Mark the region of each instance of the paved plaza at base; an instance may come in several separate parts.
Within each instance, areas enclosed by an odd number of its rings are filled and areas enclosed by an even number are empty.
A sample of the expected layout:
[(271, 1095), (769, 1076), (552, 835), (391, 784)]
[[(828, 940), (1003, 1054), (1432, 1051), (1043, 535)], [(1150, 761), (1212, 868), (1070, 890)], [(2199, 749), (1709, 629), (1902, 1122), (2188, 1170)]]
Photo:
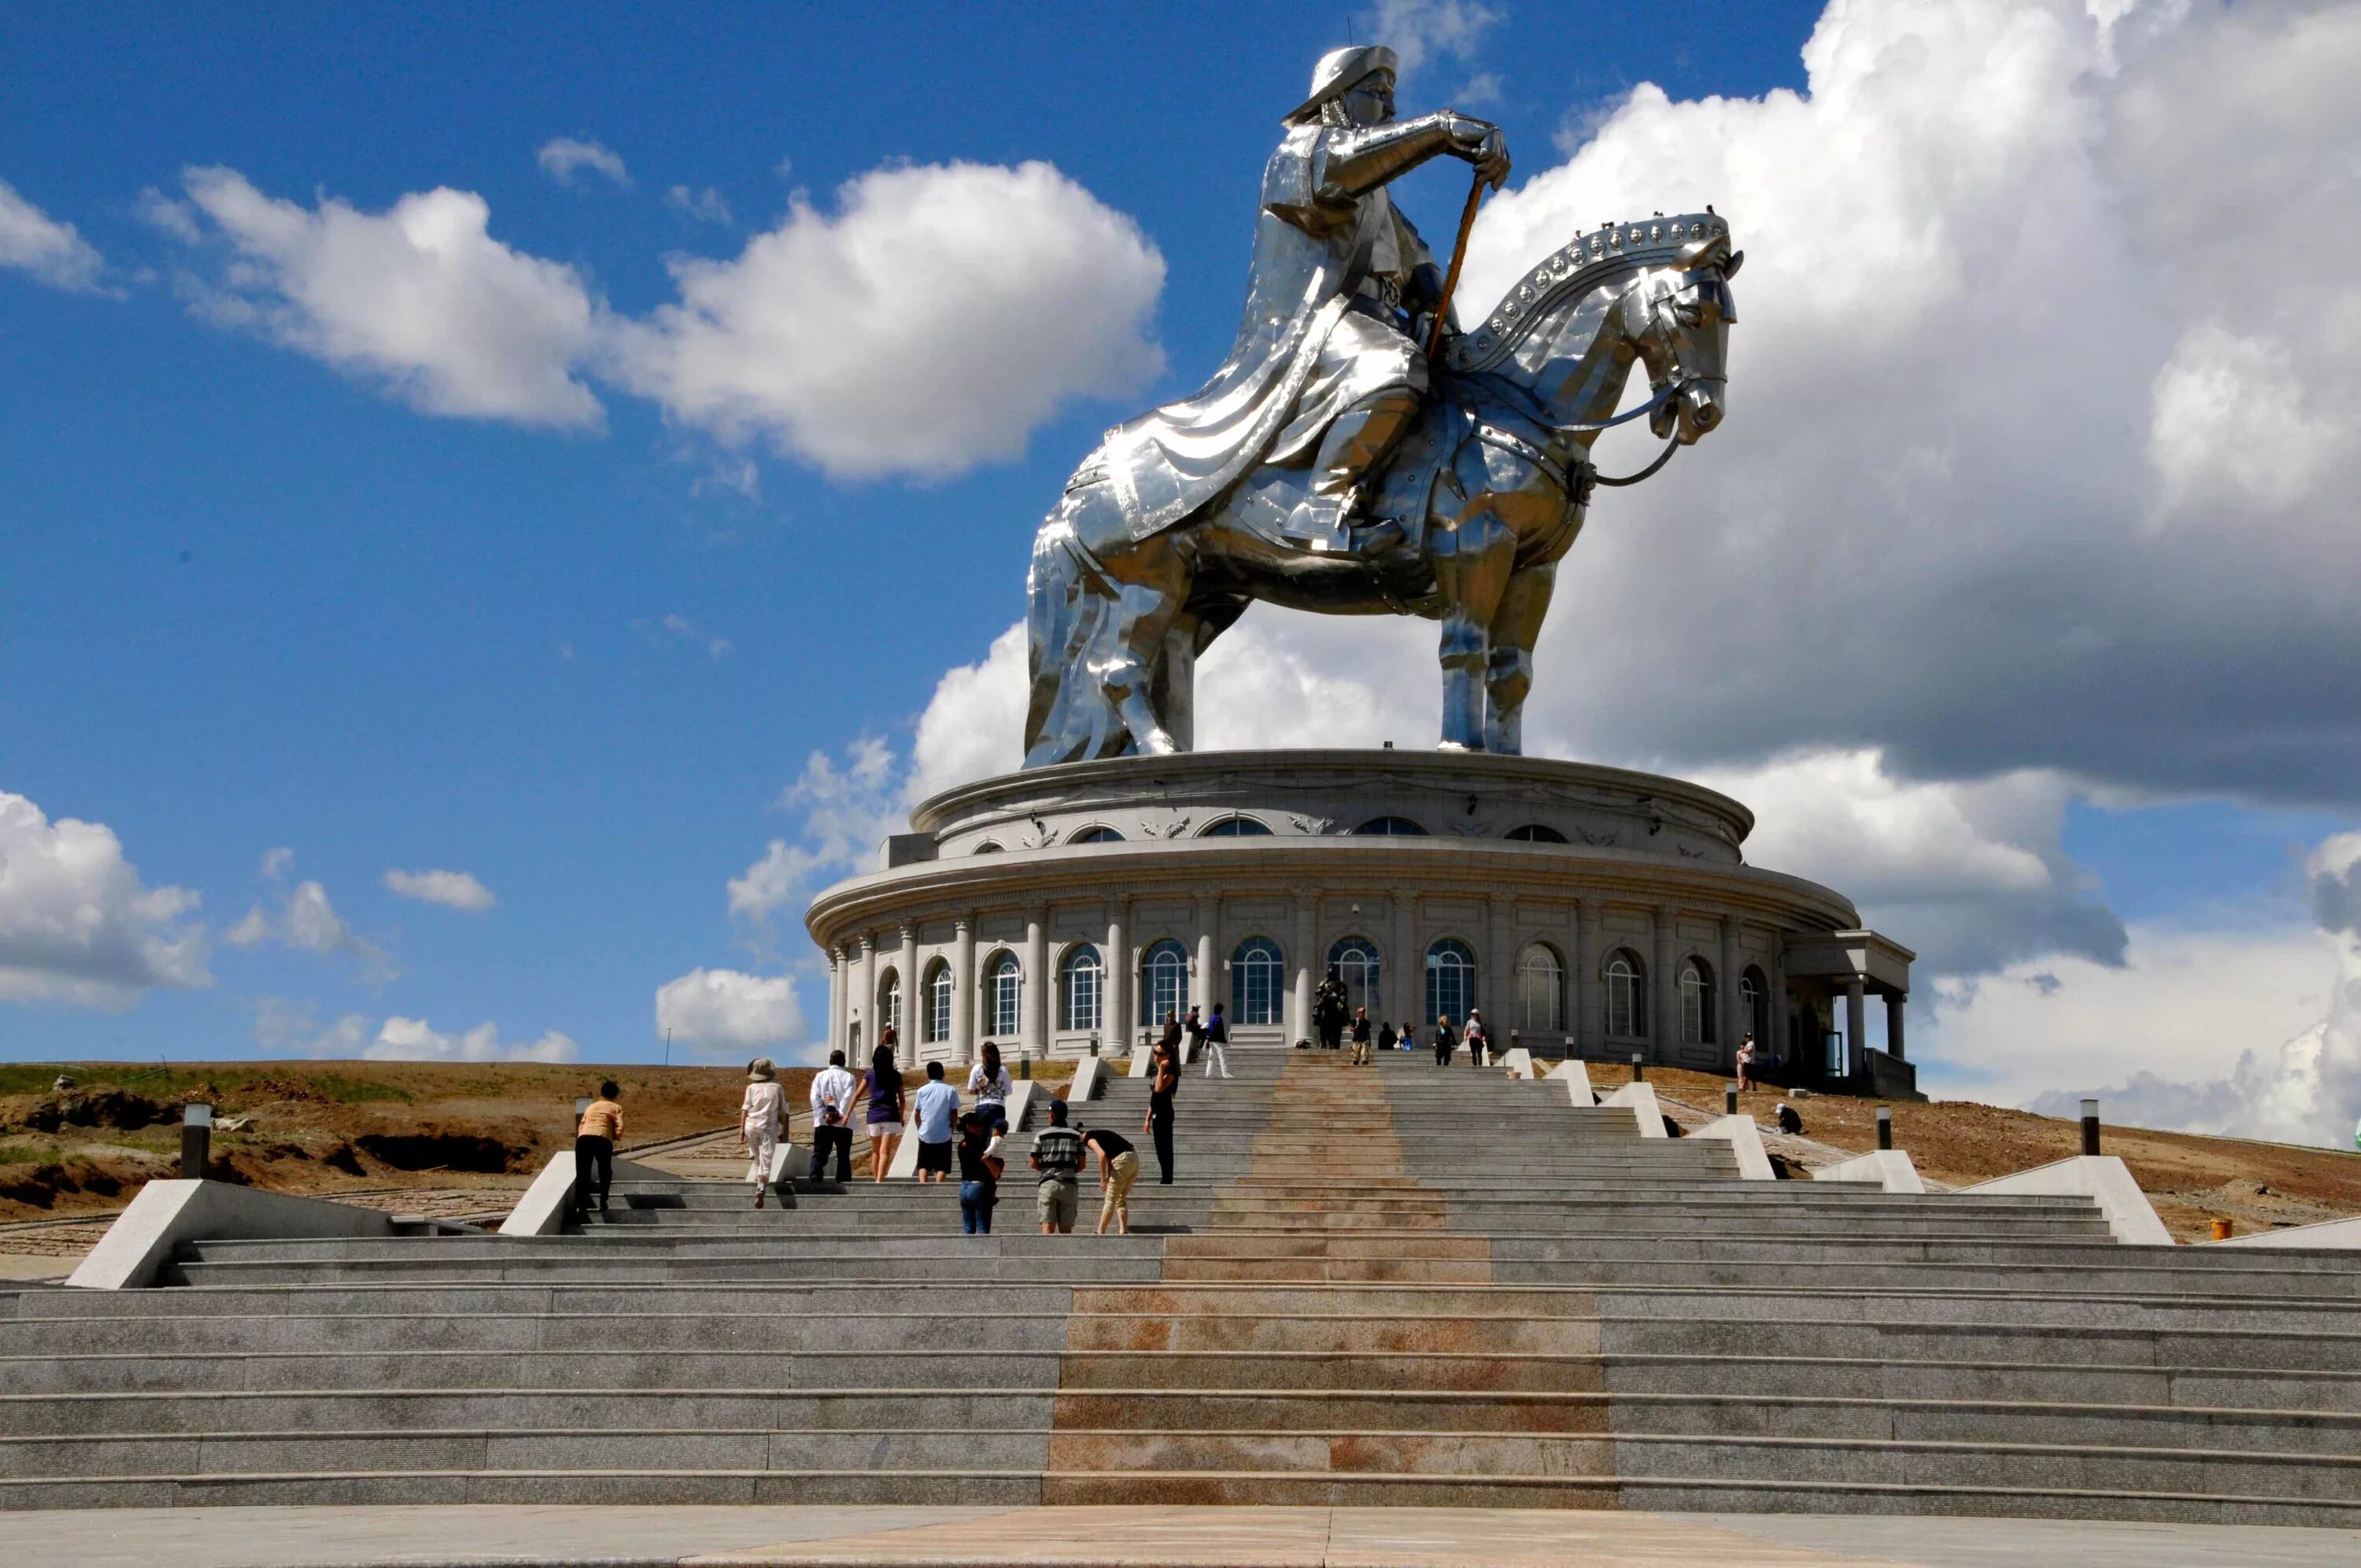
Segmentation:
[(2341, 1568), (2361, 1559), (2361, 1530), (1985, 1519), (1690, 1515), (1610, 1511), (1309, 1508), (587, 1507), (410, 1506), (64, 1510), (16, 1513), (6, 1520), (13, 1562), (93, 1568), (489, 1568), (774, 1564), (1042, 1568), (1553, 1568), (1574, 1564), (1742, 1563), (1769, 1565), (1908, 1564), (1922, 1568), (1997, 1568), (2071, 1562), (2079, 1568)]

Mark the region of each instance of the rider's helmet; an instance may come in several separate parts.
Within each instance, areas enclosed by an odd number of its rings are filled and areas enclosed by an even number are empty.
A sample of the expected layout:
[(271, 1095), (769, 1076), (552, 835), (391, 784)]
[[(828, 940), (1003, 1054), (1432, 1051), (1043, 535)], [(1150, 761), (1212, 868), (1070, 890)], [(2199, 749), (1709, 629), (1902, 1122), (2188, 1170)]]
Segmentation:
[(1285, 117), (1285, 123), (1301, 126), (1317, 118), (1322, 106), (1345, 93), (1368, 75), (1380, 71), (1399, 77), (1399, 61), (1395, 51), (1382, 45), (1345, 47), (1329, 51), (1321, 58), (1313, 71), (1308, 98)]

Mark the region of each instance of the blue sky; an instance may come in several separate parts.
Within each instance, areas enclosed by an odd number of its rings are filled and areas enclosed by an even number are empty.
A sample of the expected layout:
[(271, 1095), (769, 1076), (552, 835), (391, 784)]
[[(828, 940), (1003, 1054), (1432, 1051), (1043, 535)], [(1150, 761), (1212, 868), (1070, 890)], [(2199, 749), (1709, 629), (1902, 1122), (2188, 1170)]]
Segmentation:
[[(1854, 102), (1919, 55), (1948, 82), (2016, 66), (1996, 38), (1896, 4), (1868, 5), (1806, 64), (1817, 5), (1758, 5), (1706, 14), (1651, 5), (772, 7), (10, 7), (0, 17), (0, 182), (82, 248), (0, 269), (0, 791), (113, 832), (142, 886), (193, 892), (208, 984), (154, 971), (99, 994), (24, 981), (0, 1002), (0, 1057), (226, 1056), (371, 1042), (391, 1016), (453, 1038), (489, 1022), (508, 1049), (559, 1031), (586, 1059), (650, 1058), (654, 989), (698, 968), (796, 977), (806, 1017), (820, 1011), (795, 905), (733, 916), (725, 889), (774, 839), (810, 847), (803, 891), (840, 873), (813, 801), (873, 826), (939, 773), (913, 736), (948, 670), (976, 665), (1017, 617), (1031, 528), (1100, 427), (1209, 370), (1234, 330), (1255, 181), (1314, 57), (1347, 35), (1407, 42), (1406, 114), (1452, 102), (1502, 124), (1519, 165), (1470, 285), (1510, 269), (1526, 229), (1612, 217), (1650, 160), (1708, 135), (1725, 210), (1785, 223), (1770, 171), (1842, 138), (1786, 122)], [(2290, 684), (2244, 623), (2216, 627), (2157, 583), (2127, 611), (2088, 569), (2098, 543), (2038, 593), (2006, 590), (2126, 663), (2013, 671), (2010, 650), (1927, 641), (1951, 673), (1991, 660), (1992, 708), (1881, 651), (1914, 640), (1909, 622), (1852, 624), (1878, 573), (1811, 575), (1793, 657), (1876, 672), (1849, 708), (1714, 710), (1675, 660), (1644, 707), (1569, 698), (1543, 749), (1762, 781), (1773, 801), (1837, 799), (1809, 758), (1872, 756), (1870, 815), (1906, 799), (1960, 817), (1974, 853), (1899, 876), (1886, 906), (1925, 916), (1965, 994), (2053, 958), (2129, 974), (2115, 929), (2313, 945), (2309, 856), (2356, 819), (2344, 686)], [(733, 382), (734, 416), (696, 400), (719, 373), (651, 356), (694, 258), (734, 279), (759, 236), (840, 232), (849, 183), (888, 170), (1054, 169), (1043, 212), (1109, 247), (1107, 320), (1025, 374), (1044, 411), (995, 433), (931, 443), (927, 422), (990, 381), (878, 393), (917, 445), (877, 459)], [(335, 347), (338, 309), (382, 322), (392, 289), (362, 257), (308, 298), (234, 209), (373, 217), (437, 189), (480, 197), (494, 260), (535, 301), (586, 302), (599, 343), (542, 359), (535, 390), (481, 389), (494, 350), (445, 342), (404, 370)], [(1998, 499), (2080, 539), (2130, 497), (2243, 516), (2157, 455), (2169, 378), (2201, 342), (2205, 313), (2161, 300), (2120, 376), (2134, 408), (2064, 383), (2061, 404), (2122, 448), (2120, 495), (2036, 475)], [(2091, 168), (2115, 171), (2137, 135), (2137, 70), (2169, 82), (2177, 34), (2075, 40), (2079, 8), (2025, 5), (2124, 108)], [(1367, 644), (1274, 621), (1262, 648), (1319, 691)], [(1766, 813), (1762, 850), (1850, 890), (1855, 860)], [(869, 736), (891, 748), (890, 770), (849, 806), (806, 773)], [(1775, 324), (1789, 245), (1759, 250), (1762, 374), (1804, 360)], [(2224, 692), (2137, 677), (2146, 636), (2206, 649)], [(2334, 604), (2298, 618), (2258, 604), (2315, 664), (2351, 651), (2352, 620)], [(1399, 199), (1444, 245), (1466, 174), (1451, 163), (1412, 176)], [(397, 895), (389, 871), (464, 870), (496, 900), (475, 911)], [(1960, 248), (1972, 290), (1986, 213), (1862, 223)], [(2119, 735), (2022, 695), (2086, 680), (2144, 727)], [(2293, 522), (2311, 492), (2263, 510), (2312, 553), (2285, 564), (2288, 595), (2349, 558)], [(1961, 593), (2020, 582), (2024, 561), (1998, 551), (1940, 565)], [(1785, 473), (1765, 529), (1849, 511)], [(1886, 134), (1817, 183), (1899, 186)], [(745, 269), (735, 331), (794, 278)], [(1705, 474), (1662, 487), (1666, 517), (1710, 510)], [(1600, 581), (1648, 565), (1634, 535), (1598, 546)], [(929, 293), (963, 287), (940, 255), (898, 282)], [(297, 931), (291, 899), (313, 882), (335, 916)], [(1942, 416), (1971, 458), (1986, 401)], [(1696, 554), (1668, 521), (1650, 576)], [(1929, 484), (1926, 462), (1836, 495)], [(1977, 883), (1983, 849), (2038, 869)], [(1911, 366), (1947, 341), (1920, 334), (1887, 349)], [(1430, 631), (1389, 631), (1418, 672)], [(2277, 1050), (2278, 1012), (2241, 1048)], [(2279, 129), (2305, 148), (2340, 128)]]

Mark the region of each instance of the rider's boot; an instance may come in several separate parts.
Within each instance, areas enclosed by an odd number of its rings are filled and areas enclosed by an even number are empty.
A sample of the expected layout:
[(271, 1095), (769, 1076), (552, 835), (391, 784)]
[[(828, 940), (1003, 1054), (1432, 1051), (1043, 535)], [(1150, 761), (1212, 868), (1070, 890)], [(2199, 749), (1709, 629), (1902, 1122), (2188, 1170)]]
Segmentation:
[(1350, 407), (1331, 424), (1314, 458), (1310, 494), (1291, 510), (1284, 532), (1316, 552), (1346, 553), (1351, 547), (1352, 521), (1364, 482), (1379, 468), (1392, 447), (1413, 421), (1422, 404), (1418, 393), (1406, 386), (1379, 390)]

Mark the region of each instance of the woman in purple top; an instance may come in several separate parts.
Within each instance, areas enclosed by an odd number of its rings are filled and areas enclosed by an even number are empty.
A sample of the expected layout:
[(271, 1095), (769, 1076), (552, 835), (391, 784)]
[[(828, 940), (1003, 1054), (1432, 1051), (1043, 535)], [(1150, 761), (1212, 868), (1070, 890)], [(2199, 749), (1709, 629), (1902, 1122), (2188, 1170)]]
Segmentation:
[(872, 1065), (862, 1089), (867, 1102), (864, 1122), (870, 1143), (873, 1180), (884, 1182), (904, 1129), (906, 1101), (902, 1074), (895, 1064), (895, 1032), (888, 1028), (873, 1054)]

